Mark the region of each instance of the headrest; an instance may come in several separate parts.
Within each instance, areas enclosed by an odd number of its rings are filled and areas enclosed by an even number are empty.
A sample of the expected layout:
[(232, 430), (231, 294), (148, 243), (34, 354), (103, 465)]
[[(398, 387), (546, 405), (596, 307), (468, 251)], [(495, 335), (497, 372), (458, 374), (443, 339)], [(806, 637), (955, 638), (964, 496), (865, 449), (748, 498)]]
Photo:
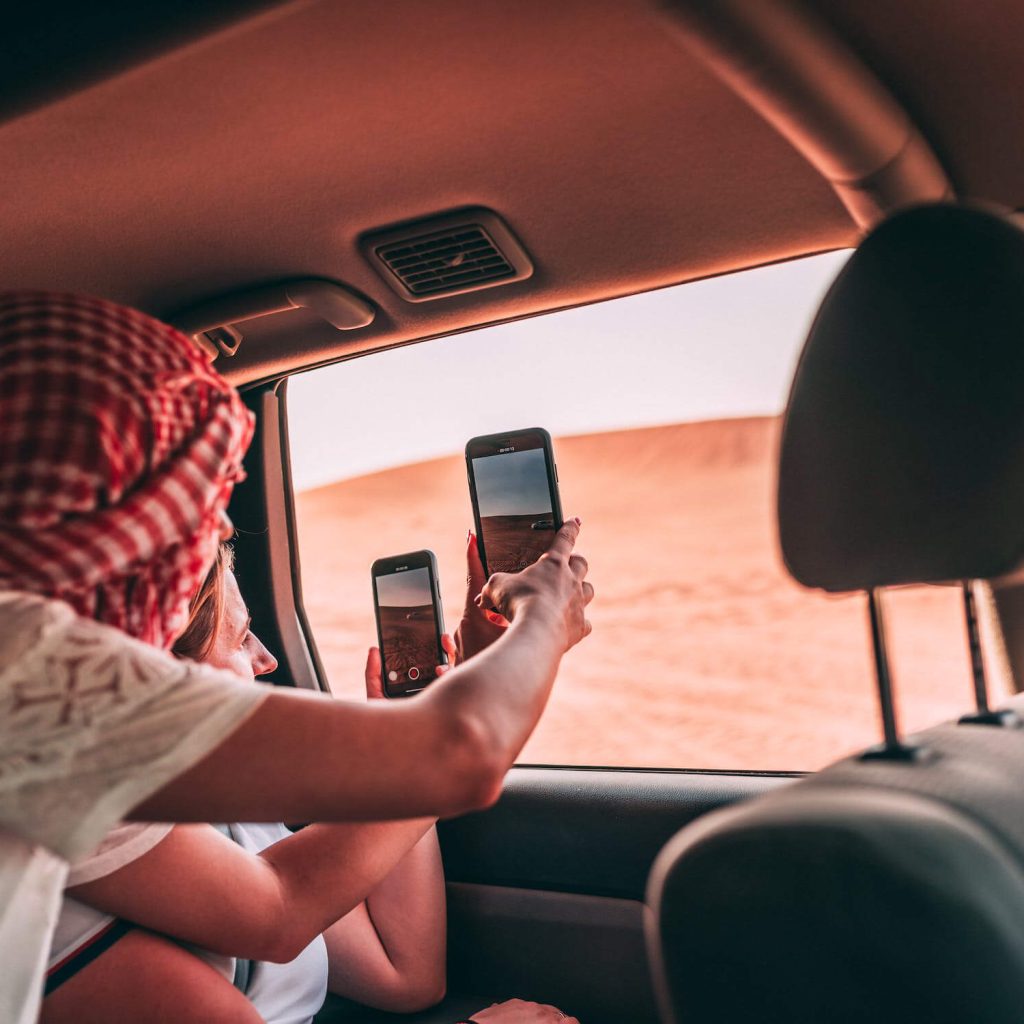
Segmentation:
[(797, 370), (785, 417), (779, 471), (778, 513), (783, 556), (792, 575), (805, 585), (838, 592), (899, 584), (989, 578), (1009, 572), (1024, 559), (1024, 232), (1004, 217), (978, 208), (938, 205), (913, 208), (883, 223), (864, 240), (829, 290), (812, 327)]

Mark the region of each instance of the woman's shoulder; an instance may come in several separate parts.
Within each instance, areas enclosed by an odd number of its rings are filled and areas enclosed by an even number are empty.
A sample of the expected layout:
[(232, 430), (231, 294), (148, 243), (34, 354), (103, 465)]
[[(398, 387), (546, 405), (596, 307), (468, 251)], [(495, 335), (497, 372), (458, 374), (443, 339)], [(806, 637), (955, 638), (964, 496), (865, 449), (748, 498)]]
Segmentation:
[(124, 813), (204, 755), (256, 708), (268, 691), (220, 670), (178, 659), (115, 628), (81, 616), (65, 603), (24, 594), (0, 593), (0, 826), (72, 860), (94, 848)]
[(0, 612), (4, 616), (5, 634), (10, 615), (32, 620), (57, 619), (76, 614), (65, 602), (45, 597), (41, 595), (24, 591), (0, 589)]
[(127, 659), (132, 662), (145, 661), (150, 675), (158, 664), (178, 675), (184, 670), (182, 664), (168, 653), (134, 639), (120, 630), (80, 615), (67, 603), (31, 593), (16, 591), (0, 591), (0, 680), (11, 676), (20, 677), (30, 666), (35, 676), (40, 666), (55, 668), (69, 659), (77, 664), (87, 664), (98, 659), (116, 664)]
[(176, 704), (186, 704), (197, 695), (214, 694), (217, 702), (231, 694), (241, 694), (247, 704), (264, 692), (229, 673), (176, 657), (170, 652), (141, 641), (112, 626), (81, 616), (65, 602), (26, 593), (0, 591), (0, 735), (4, 734), (3, 711), (50, 718), (58, 703), (62, 707), (52, 725), (71, 726), (88, 704), (87, 719), (104, 707), (116, 717), (131, 717), (131, 705), (141, 699), (152, 701), (162, 692), (174, 691)]
[(66, 627), (76, 616), (74, 610), (64, 602), (21, 591), (0, 590), (0, 675), (29, 652), (36, 651), (49, 635)]

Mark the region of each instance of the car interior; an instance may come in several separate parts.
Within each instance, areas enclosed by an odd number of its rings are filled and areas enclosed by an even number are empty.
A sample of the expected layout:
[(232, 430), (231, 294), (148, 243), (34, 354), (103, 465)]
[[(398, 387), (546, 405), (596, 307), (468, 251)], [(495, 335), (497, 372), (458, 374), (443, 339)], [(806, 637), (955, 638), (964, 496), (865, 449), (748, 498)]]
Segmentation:
[[(876, 687), (880, 741), (814, 773), (765, 767), (519, 764), (492, 809), (439, 823), (449, 910), (448, 996), (440, 1006), (402, 1019), (444, 1023), (511, 996), (551, 1003), (589, 1024), (756, 1021), (1011, 1021), (1024, 998), (1024, 799), (1018, 793), (1024, 738), (1014, 704), (992, 696), (976, 618), (990, 602), (1015, 691), (1024, 673), (1024, 450), (1024, 421), (1017, 398), (1022, 361), (1024, 150), (1015, 127), (1024, 122), (1024, 7), (1009, 0), (601, 0), (366, 3), (355, 0), (180, 0), (173, 4), (36, 5), (8, 14), (0, 73), (0, 220), (4, 285), (93, 293), (163, 318), (197, 340), (257, 416), (256, 435), (232, 504), (237, 565), (256, 631), (280, 661), (273, 684), (329, 691), (328, 674), (305, 603), (288, 418), (289, 376), (462, 335), (494, 327), (838, 250), (854, 250), (816, 314), (788, 397), (778, 449), (778, 545), (788, 573), (804, 587), (863, 600), (864, 686)], [(901, 729), (881, 591), (913, 584), (945, 585), (961, 604), (972, 664), (962, 679), (962, 716), (909, 736)], [(331, 996), (318, 1022), (395, 1020), (393, 1016)]]

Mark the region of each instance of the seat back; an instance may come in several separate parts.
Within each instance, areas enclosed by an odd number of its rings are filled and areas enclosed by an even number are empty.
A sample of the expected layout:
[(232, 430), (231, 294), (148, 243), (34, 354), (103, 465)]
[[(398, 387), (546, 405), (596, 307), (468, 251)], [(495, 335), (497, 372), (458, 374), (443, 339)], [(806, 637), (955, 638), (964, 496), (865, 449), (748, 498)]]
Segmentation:
[[(648, 944), (664, 1019), (687, 1024), (777, 1021), (788, 1024), (1019, 1021), (1024, 1000), (1024, 729), (946, 723), (916, 735), (912, 746), (888, 744), (870, 757), (855, 755), (767, 797), (702, 818), (673, 839), (655, 863), (648, 889)], [(1012, 571), (1024, 556), (1024, 402), (1016, 394), (1024, 380), (1024, 234), (1008, 220), (982, 210), (941, 205), (903, 212), (869, 236), (834, 283), (813, 326), (796, 375), (784, 425), (779, 484), (780, 537), (787, 566), (800, 583), (830, 591), (870, 590), (896, 584), (983, 578)], [(885, 651), (875, 647), (881, 672)]]

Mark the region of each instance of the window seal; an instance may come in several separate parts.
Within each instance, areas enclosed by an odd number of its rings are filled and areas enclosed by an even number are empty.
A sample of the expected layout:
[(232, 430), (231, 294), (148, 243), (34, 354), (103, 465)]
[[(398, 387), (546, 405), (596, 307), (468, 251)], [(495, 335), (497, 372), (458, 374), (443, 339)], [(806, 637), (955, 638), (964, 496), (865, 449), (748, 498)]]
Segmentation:
[[(245, 548), (262, 562), (261, 585), (270, 592), (264, 609), (273, 618), (279, 647), (276, 651), (292, 684), (299, 688), (329, 692), (325, 674), (303, 604), (287, 428), (287, 382), (287, 378), (268, 386), (248, 390), (244, 395), (247, 405), (256, 414), (255, 464), (250, 464), (250, 473), (257, 487), (261, 514), (250, 523), (237, 518), (236, 546)], [(247, 558), (240, 559), (245, 576)]]

